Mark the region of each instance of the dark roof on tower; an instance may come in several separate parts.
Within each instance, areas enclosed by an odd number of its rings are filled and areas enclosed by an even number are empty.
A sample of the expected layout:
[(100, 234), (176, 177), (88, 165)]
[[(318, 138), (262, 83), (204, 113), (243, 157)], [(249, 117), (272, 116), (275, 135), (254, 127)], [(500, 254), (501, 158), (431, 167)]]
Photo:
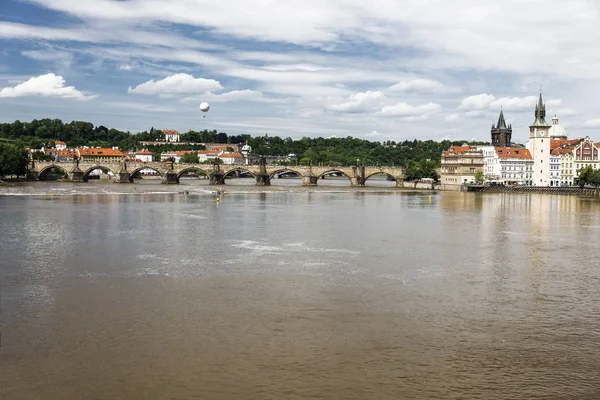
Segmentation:
[(503, 112), (503, 110), (501, 109), (497, 125), (496, 126), (497, 129), (505, 129), (507, 128)]
[(538, 101), (536, 105), (535, 114), (535, 118), (536, 118), (534, 122), (531, 126), (540, 126), (547, 127), (549, 126), (545, 119), (546, 112), (545, 108), (545, 104), (543, 102), (541, 90)]

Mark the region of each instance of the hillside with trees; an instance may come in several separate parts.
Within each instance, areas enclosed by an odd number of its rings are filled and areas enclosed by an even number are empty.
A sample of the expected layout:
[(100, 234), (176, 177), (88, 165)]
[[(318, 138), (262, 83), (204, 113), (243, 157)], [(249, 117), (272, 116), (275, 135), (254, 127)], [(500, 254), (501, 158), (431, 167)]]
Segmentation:
[[(244, 143), (251, 145), (253, 154), (269, 156), (286, 156), (294, 153), (300, 163), (339, 165), (352, 165), (358, 163), (366, 165), (386, 165), (407, 166), (410, 161), (431, 160), (431, 164), (410, 164), (413, 168), (428, 169), (439, 166), (441, 152), (453, 145), (462, 145), (466, 141), (451, 141), (415, 140), (375, 142), (348, 136), (344, 138), (316, 138), (304, 137), (300, 139), (284, 138), (266, 135), (253, 137), (249, 135), (232, 135), (214, 130), (190, 131), (181, 134), (180, 140), (184, 142), (234, 144)], [(29, 122), (0, 123), (0, 137), (30, 148), (38, 149), (45, 145), (52, 146), (55, 141), (66, 141), (69, 147), (90, 146), (110, 147), (117, 146), (123, 151), (142, 148), (141, 142), (155, 141), (163, 137), (162, 131), (152, 128), (148, 131), (136, 133), (126, 132), (103, 126), (94, 126), (91, 122), (75, 121), (65, 123), (59, 119), (42, 119)], [(203, 147), (177, 144), (165, 144), (149, 149), (158, 157), (161, 152), (175, 150), (197, 150)], [(485, 144), (482, 142), (467, 142), (471, 144)]]

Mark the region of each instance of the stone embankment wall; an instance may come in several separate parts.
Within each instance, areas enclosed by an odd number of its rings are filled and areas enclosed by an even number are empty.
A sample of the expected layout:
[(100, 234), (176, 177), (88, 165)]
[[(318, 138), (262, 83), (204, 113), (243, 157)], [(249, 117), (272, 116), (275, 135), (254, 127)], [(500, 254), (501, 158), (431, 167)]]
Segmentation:
[(534, 194), (532, 193), (541, 194), (565, 195), (584, 196), (599, 196), (599, 190), (591, 188), (567, 187), (535, 187), (513, 186), (489, 186), (481, 189), (480, 193), (497, 193)]

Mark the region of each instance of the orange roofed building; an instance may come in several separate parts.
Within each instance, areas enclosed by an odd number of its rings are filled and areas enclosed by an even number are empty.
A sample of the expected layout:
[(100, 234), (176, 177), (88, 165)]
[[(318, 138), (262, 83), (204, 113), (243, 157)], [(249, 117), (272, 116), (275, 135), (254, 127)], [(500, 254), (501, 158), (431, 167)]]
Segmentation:
[(107, 148), (93, 147), (95, 148), (87, 148), (77, 148), (76, 151), (78, 157), (80, 161), (101, 162), (118, 162), (122, 160), (125, 154), (120, 151), (117, 147)]
[(497, 157), (494, 164), (494, 174), (497, 179), (504, 180), (506, 183), (516, 185), (532, 185), (532, 177), (534, 160), (529, 150), (524, 148), (506, 147), (495, 148)]
[(465, 146), (453, 146), (442, 153), (441, 166), (441, 184), (443, 190), (460, 190), (463, 184), (475, 182), (475, 174), (478, 172), (483, 172), (484, 166), (484, 156), (482, 151), (473, 146), (463, 145)]

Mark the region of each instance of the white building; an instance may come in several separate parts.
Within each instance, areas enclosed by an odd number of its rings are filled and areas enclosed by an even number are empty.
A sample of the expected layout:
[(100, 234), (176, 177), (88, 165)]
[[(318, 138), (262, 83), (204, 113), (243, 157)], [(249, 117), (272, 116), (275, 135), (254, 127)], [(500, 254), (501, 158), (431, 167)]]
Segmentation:
[(218, 158), (222, 160), (224, 165), (241, 165), (245, 164), (245, 159), (242, 154), (238, 153), (223, 153), (218, 156)]
[(60, 141), (55, 141), (55, 146), (56, 150), (66, 150), (67, 146), (66, 142)]
[(545, 120), (545, 106), (542, 99), (542, 94), (540, 93), (538, 104), (536, 105), (535, 116), (536, 119), (530, 127), (530, 133), (529, 140), (527, 144), (527, 148), (530, 152), (534, 161), (533, 167), (532, 182), (532, 186), (549, 186), (550, 158), (550, 144), (551, 140), (549, 136), (549, 131), (550, 127)]
[(152, 162), (153, 160), (153, 155), (150, 151), (146, 149), (141, 149), (143, 150), (138, 151), (135, 153), (133, 153), (134, 159), (138, 161), (145, 162)]
[(532, 180), (534, 160), (529, 150), (528, 149), (508, 147), (499, 147), (494, 149), (497, 155), (497, 162), (495, 165), (494, 173), (495, 179), (501, 179), (512, 185), (532, 185)]
[(215, 150), (200, 150), (198, 151), (198, 155), (199, 161), (200, 163), (208, 161), (208, 160), (213, 161), (221, 154), (223, 153), (223, 151), (218, 149), (213, 149)]
[(165, 141), (168, 142), (179, 142), (180, 138), (180, 135), (178, 131), (174, 130), (169, 130), (165, 129), (167, 130), (162, 130), (162, 131), (165, 136)]
[(561, 178), (560, 173), (561, 161), (561, 157), (560, 153), (558, 149), (551, 149), (549, 161), (550, 163), (549, 180), (551, 187), (560, 186)]
[(483, 171), (485, 178), (489, 180), (492, 179), (492, 180), (499, 179), (500, 170), (499, 159), (494, 146), (477, 146), (476, 148), (483, 153), (484, 159), (484, 167)]

